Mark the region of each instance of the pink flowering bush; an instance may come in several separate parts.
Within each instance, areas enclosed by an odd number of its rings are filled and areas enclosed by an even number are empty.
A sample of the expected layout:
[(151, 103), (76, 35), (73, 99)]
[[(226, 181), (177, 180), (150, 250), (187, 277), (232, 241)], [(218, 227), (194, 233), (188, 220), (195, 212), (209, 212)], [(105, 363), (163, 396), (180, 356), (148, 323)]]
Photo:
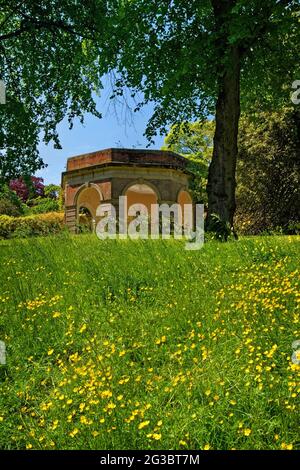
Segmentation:
[(24, 203), (30, 198), (40, 197), (44, 197), (44, 182), (43, 178), (31, 176), (30, 180), (27, 184), (23, 177), (16, 179), (12, 180), (9, 185), (10, 189), (16, 192), (16, 193)]

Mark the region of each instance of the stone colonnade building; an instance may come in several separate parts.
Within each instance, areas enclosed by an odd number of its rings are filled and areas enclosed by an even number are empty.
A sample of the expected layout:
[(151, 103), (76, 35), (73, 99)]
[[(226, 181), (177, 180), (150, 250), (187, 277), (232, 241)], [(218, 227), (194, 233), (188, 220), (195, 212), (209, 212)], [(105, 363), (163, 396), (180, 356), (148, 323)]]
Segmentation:
[(66, 171), (62, 175), (62, 186), (64, 191), (65, 205), (65, 222), (71, 232), (76, 232), (81, 209), (87, 210), (96, 224), (97, 218), (96, 212), (99, 205), (110, 203), (115, 207), (118, 214), (120, 196), (127, 196), (128, 206), (138, 203), (144, 204), (150, 212), (151, 204), (157, 203), (161, 204), (166, 203), (170, 205), (178, 202), (181, 206), (193, 203), (189, 188), (191, 176), (187, 168), (187, 160), (181, 156), (170, 151), (152, 150), (138, 150), (116, 148), (112, 148), (68, 158)]

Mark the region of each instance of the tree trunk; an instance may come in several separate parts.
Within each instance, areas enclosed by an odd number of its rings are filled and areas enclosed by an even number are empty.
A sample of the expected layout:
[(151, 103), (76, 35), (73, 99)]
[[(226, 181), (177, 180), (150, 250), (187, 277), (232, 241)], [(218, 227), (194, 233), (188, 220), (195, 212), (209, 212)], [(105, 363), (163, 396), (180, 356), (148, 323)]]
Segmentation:
[[(214, 225), (213, 214), (216, 214), (223, 223), (228, 224), (233, 228), (233, 221), (236, 205), (235, 201), (236, 179), (235, 177), (238, 148), (238, 130), (240, 114), (240, 64), (241, 60), (239, 47), (228, 43), (226, 31), (223, 36), (219, 37), (218, 46), (220, 55), (219, 60), (218, 97), (216, 107), (216, 127), (214, 139), (214, 146), (212, 159), (209, 170), (207, 189), (208, 197), (208, 205), (207, 228), (212, 229)], [(235, 2), (233, 1), (222, 2), (214, 0), (216, 22), (216, 26), (219, 31), (223, 30), (231, 8)]]
[(212, 159), (209, 170), (207, 190), (208, 194), (208, 229), (212, 221), (212, 215), (216, 214), (222, 222), (227, 223), (233, 228), (233, 221), (236, 205), (235, 201), (236, 179), (235, 174), (238, 149), (238, 129), (240, 113), (240, 67), (239, 54), (237, 50), (232, 50), (232, 68), (225, 73), (220, 79), (219, 92), (216, 108), (216, 127), (214, 139), (214, 146)]

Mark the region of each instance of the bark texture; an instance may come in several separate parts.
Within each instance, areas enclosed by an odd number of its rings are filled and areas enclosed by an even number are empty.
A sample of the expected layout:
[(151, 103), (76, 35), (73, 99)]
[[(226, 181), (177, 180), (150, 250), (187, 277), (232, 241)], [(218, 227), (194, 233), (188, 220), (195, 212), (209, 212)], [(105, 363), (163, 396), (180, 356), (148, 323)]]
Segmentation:
[(213, 155), (209, 170), (207, 190), (208, 194), (208, 211), (207, 226), (209, 230), (213, 224), (213, 214), (215, 214), (225, 223), (229, 223), (233, 228), (233, 221), (236, 205), (235, 200), (236, 180), (235, 175), (238, 150), (238, 130), (240, 114), (240, 80), (241, 66), (240, 68), (241, 56), (240, 51), (237, 46), (229, 44), (226, 29), (226, 24), (228, 24), (228, 16), (231, 9), (235, 3), (234, 1), (213, 1), (216, 24), (216, 28), (224, 33), (218, 40), (219, 60), (220, 64), (218, 78), (218, 97), (216, 107), (216, 127), (214, 139), (214, 146)]

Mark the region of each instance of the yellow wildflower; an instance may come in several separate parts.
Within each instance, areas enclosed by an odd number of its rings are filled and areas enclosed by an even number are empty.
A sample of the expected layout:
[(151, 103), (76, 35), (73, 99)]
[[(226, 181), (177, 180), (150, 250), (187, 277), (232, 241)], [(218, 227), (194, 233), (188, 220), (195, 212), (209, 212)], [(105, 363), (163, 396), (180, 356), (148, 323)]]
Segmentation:
[(74, 428), (73, 431), (72, 430), (69, 434), (69, 436), (73, 438), (74, 437), (79, 433), (79, 430), (76, 428)]
[(293, 444), (287, 444), (283, 442), (281, 445), (281, 449), (284, 450), (292, 450), (293, 448)]
[(142, 422), (138, 425), (138, 429), (140, 430), (149, 425), (150, 421), (149, 420), (147, 421)]

